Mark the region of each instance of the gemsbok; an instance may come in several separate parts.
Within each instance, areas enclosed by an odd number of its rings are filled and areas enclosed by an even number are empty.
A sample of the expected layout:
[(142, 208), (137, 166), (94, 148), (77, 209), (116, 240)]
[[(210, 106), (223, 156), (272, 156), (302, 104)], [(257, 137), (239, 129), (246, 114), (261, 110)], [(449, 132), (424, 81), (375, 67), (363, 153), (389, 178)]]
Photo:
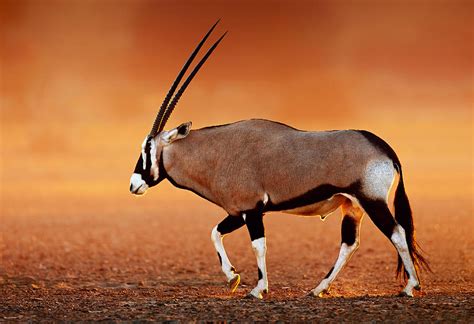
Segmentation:
[[(370, 132), (362, 130), (313, 131), (302, 131), (278, 122), (255, 119), (192, 130), (190, 121), (168, 131), (164, 130), (167, 121), (181, 96), (193, 78), (224, 37), (225, 33), (214, 43), (193, 70), (173, 97), (178, 85), (198, 52), (216, 26), (216, 22), (193, 51), (172, 85), (161, 106), (150, 132), (143, 141), (141, 152), (130, 181), (130, 192), (140, 196), (166, 178), (176, 187), (189, 190), (223, 208), (229, 216), (212, 229), (211, 238), (231, 291), (235, 291), (240, 282), (240, 277), (228, 258), (223, 243), (223, 237), (245, 225), (248, 229), (258, 268), (258, 279), (256, 287), (252, 289), (249, 296), (260, 298), (268, 291), (266, 260), (266, 243), (263, 220), (264, 213), (276, 211), (299, 215), (324, 217), (341, 207), (342, 211), (341, 245), (339, 255), (333, 267), (317, 287), (309, 295), (320, 296), (329, 292), (330, 285), (358, 247), (360, 226), (364, 214), (368, 215), (382, 233), (388, 237), (398, 252), (397, 275), (403, 274), (406, 284), (400, 295), (413, 296), (413, 289), (420, 290), (420, 283), (418, 274), (420, 266), (430, 269), (415, 240), (415, 232), (411, 209), (404, 187), (401, 164), (394, 150), (383, 140)], [(390, 212), (388, 195), (395, 184), (394, 215)]]

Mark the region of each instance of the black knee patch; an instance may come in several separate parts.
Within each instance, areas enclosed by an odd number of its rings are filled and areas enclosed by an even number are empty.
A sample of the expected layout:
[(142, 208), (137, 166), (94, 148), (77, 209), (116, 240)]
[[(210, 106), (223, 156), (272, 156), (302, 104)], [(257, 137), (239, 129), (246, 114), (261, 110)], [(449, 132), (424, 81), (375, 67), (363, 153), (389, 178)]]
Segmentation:
[(261, 272), (260, 268), (258, 268), (258, 280), (261, 280), (263, 277), (262, 270)]
[(377, 227), (390, 239), (396, 224), (395, 220), (390, 211), (385, 201), (377, 200), (359, 199), (362, 206), (368, 215)]
[(245, 224), (245, 222), (241, 216), (231, 216), (229, 215), (222, 221), (218, 224), (217, 229), (222, 235), (227, 234), (241, 227)]
[(329, 272), (328, 272), (324, 278), (325, 279), (327, 279), (332, 273), (334, 269), (334, 267), (332, 267)]
[(345, 243), (350, 246), (354, 244), (356, 239), (357, 229), (357, 224), (355, 220), (351, 217), (349, 217), (345, 216), (343, 219), (341, 229), (341, 244)]
[(246, 214), (246, 224), (250, 235), (251, 241), (261, 238), (265, 236), (264, 230), (263, 219), (263, 215), (255, 214)]
[(221, 256), (219, 252), (217, 252), (217, 255), (219, 259), (220, 264), (222, 267), (222, 260)]

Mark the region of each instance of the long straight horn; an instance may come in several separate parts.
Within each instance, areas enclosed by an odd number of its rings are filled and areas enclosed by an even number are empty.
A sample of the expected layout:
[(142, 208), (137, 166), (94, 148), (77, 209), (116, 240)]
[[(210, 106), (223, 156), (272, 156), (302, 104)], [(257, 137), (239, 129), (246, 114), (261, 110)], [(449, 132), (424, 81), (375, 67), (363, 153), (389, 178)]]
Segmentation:
[(192, 53), (184, 65), (177, 77), (173, 83), (160, 108), (151, 130), (150, 132), (150, 136), (155, 136), (159, 128), (162, 129), (160, 125), (169, 102), (177, 87), (184, 75), (190, 65), (202, 46), (205, 42), (218, 23), (220, 22), (220, 18), (210, 29)]
[(177, 103), (189, 84), (202, 66), (218, 45), (227, 33), (227, 30), (213, 45), (206, 53), (199, 63), (195, 67), (180, 88), (167, 108), (163, 117), (163, 121), (160, 124), (159, 132), (162, 131), (166, 123)]

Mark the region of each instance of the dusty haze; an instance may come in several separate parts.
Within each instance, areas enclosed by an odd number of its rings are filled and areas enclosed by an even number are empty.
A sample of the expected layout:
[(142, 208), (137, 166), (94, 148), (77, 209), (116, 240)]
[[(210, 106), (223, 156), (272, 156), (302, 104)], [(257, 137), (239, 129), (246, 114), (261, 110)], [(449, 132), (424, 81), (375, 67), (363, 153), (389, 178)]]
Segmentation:
[[(99, 187), (131, 200), (126, 190), (128, 177), (143, 138), (151, 126), (156, 110), (182, 64), (205, 31), (218, 18), (223, 18), (216, 34), (229, 30), (229, 34), (188, 90), (169, 122), (168, 128), (192, 119), (194, 128), (255, 117), (278, 120), (303, 129), (331, 129), (358, 128), (371, 130), (383, 137), (397, 150), (405, 166), (409, 191), (422, 195), (439, 196), (472, 193), (472, 145), (473, 49), (472, 5), (461, 2), (426, 2), (378, 4), (374, 1), (361, 4), (318, 2), (293, 4), (285, 2), (224, 2), (120, 1), (114, 4), (108, 1), (3, 1), (1, 5), (2, 128), (3, 182), (9, 182), (7, 194), (23, 181), (44, 192), (55, 190), (56, 185), (70, 183), (76, 194), (82, 190), (87, 194)], [(51, 181), (49, 190), (44, 190), (47, 181)], [(24, 195), (34, 195), (34, 190), (29, 190)]]

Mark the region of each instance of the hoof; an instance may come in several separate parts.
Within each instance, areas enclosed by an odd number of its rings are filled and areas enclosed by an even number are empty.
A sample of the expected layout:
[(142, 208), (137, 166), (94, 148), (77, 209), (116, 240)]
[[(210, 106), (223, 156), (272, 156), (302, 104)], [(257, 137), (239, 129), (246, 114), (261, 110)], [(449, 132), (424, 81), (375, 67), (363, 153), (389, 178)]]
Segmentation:
[(329, 295), (329, 290), (324, 290), (317, 294), (312, 290), (301, 298), (306, 299), (315, 299), (324, 298), (324, 297)]
[(316, 297), (323, 298), (325, 296), (329, 295), (330, 294), (330, 290), (328, 289), (324, 289), (318, 293), (314, 291), (312, 291), (307, 295), (313, 295), (311, 296)]
[(413, 297), (412, 293), (411, 295), (404, 291), (402, 291), (396, 296), (401, 297)]
[(229, 281), (229, 287), (231, 291), (231, 293), (234, 293), (238, 286), (240, 282), (240, 276), (239, 274), (235, 274), (237, 275)]
[(252, 300), (262, 300), (263, 298), (262, 294), (261, 293), (258, 297), (253, 295), (253, 294), (250, 293), (248, 294), (244, 297), (243, 298), (243, 299)]

